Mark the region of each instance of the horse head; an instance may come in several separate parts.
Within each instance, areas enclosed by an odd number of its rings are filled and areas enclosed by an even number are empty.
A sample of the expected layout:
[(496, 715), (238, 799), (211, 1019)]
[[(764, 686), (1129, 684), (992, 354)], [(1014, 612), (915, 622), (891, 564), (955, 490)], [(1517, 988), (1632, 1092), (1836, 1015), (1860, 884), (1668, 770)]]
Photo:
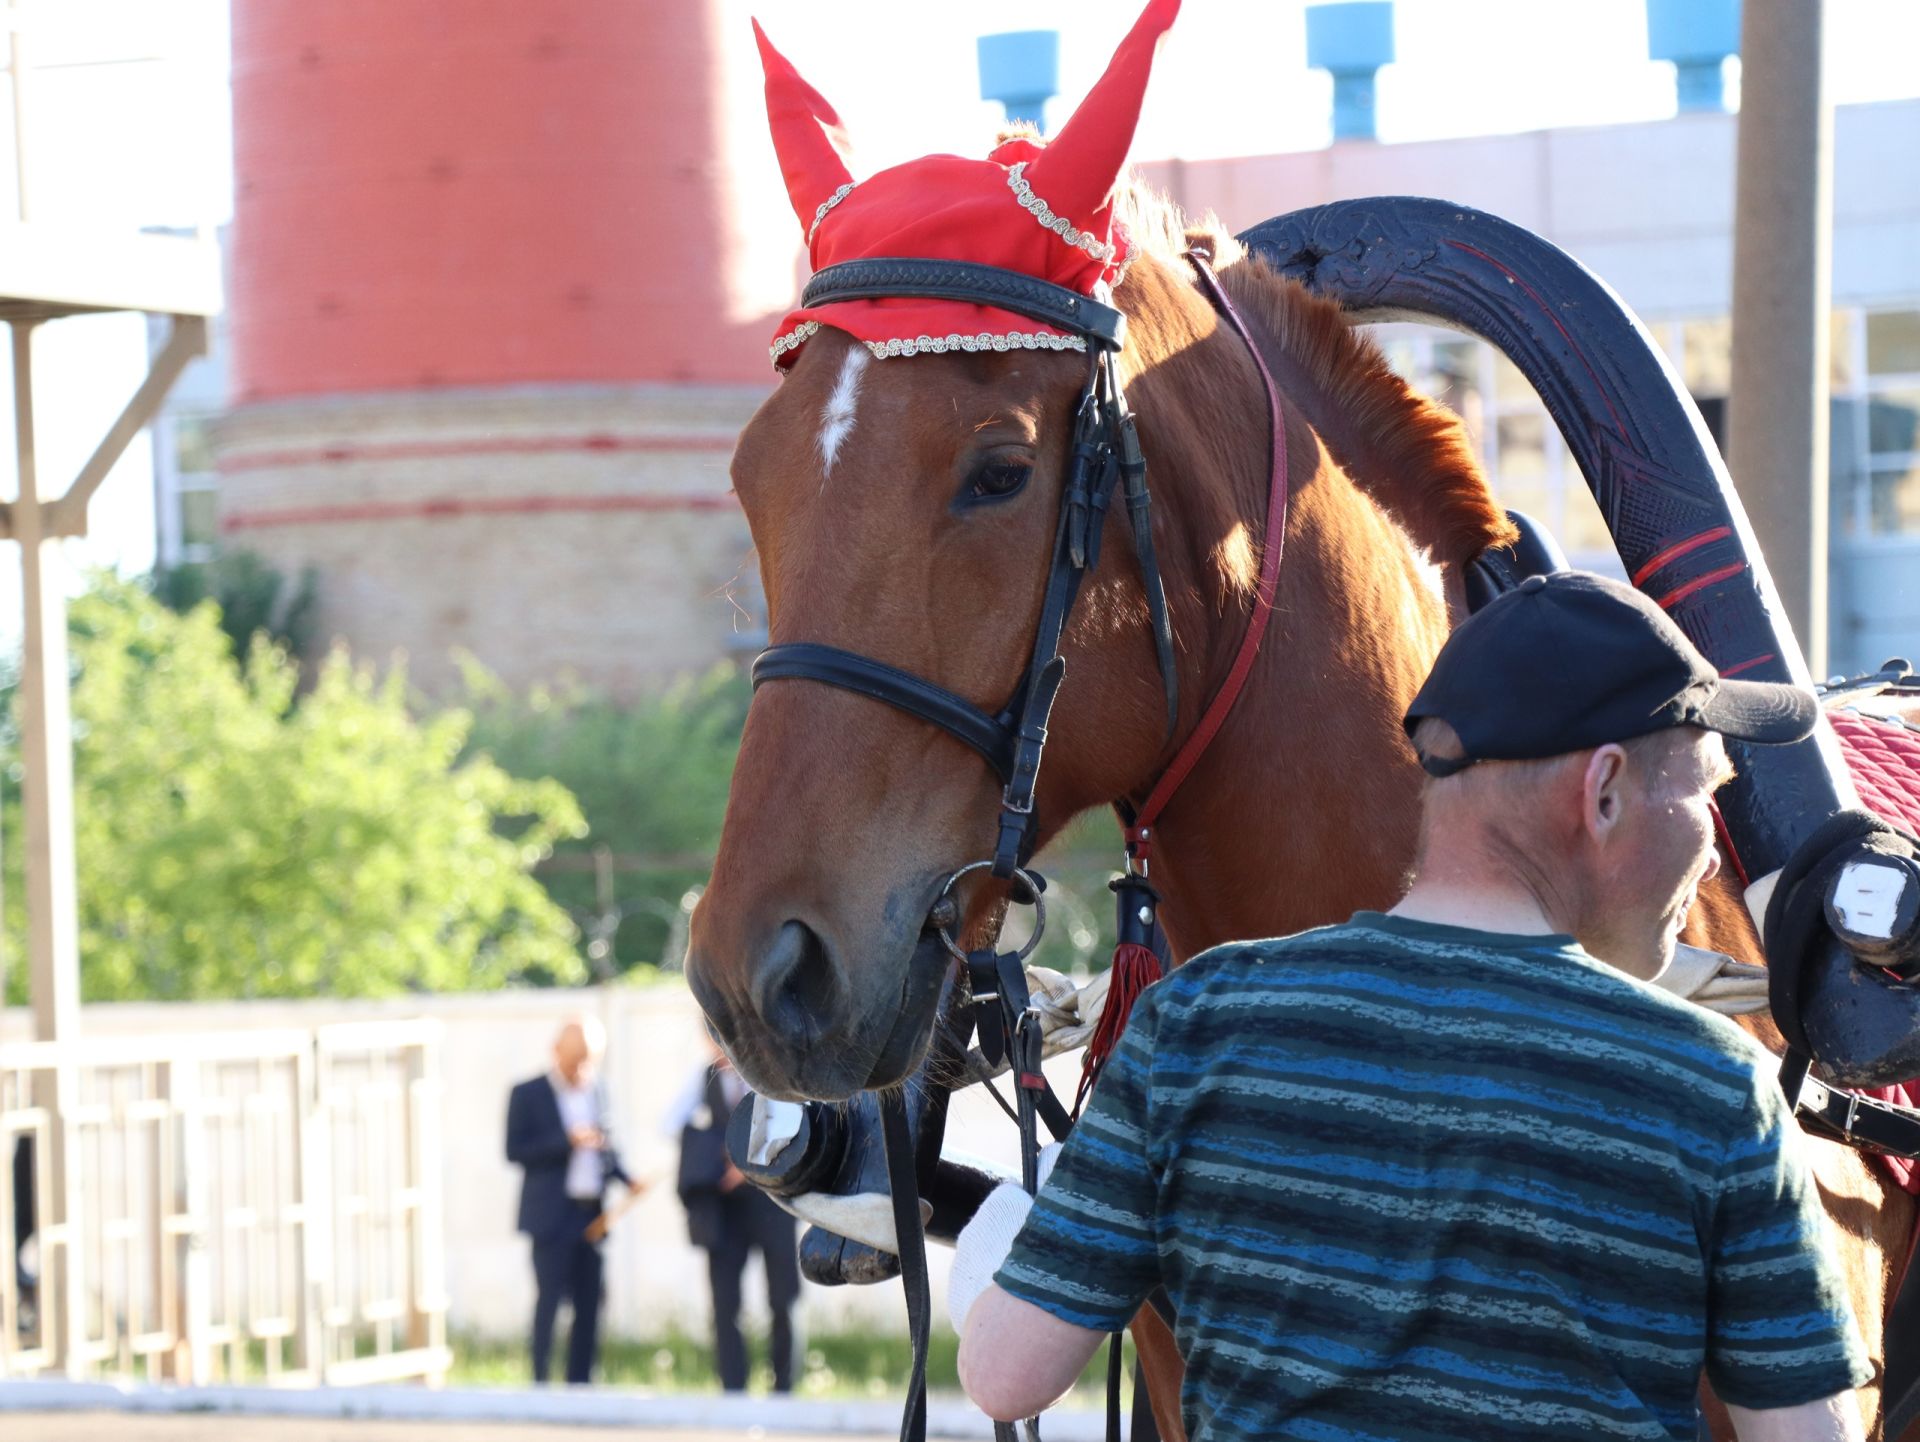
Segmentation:
[[(731, 473), (758, 550), (773, 644), (828, 645), (923, 679), (993, 717), (1021, 686), (1047, 581), (1076, 415), (1091, 365), (1085, 340), (991, 306), (892, 296), (799, 310), (787, 319), (772, 349), (783, 380), (740, 437)], [(687, 977), (742, 1074), (767, 1094), (835, 1099), (903, 1077), (922, 1053), (947, 955), (928, 919), (952, 873), (991, 850), (1002, 784), (993, 767), (939, 728), (852, 690), (791, 680), (758, 688), (750, 709), (713, 876), (693, 920)], [(1136, 291), (1156, 263), (1113, 223), (1112, 204), (1155, 43), (1178, 3), (1154, 0), (1081, 110), (1050, 144), (1012, 135), (984, 161), (932, 156), (853, 182), (844, 164), (842, 127), (829, 106), (761, 36), (775, 146), (817, 271), (844, 259), (889, 256), (992, 263), (1092, 297), (1137, 259)], [(1034, 809), (1033, 845), (1075, 812), (1125, 793), (1150, 767), (1166, 736), (1141, 577), (1122, 538), (1106, 546), (1075, 607), (1068, 686), (1054, 728), (1097, 743), (1049, 750)], [(957, 930), (978, 937), (996, 926), (1006, 886), (972, 877), (955, 898)]]
[[(1207, 223), (1190, 230), (1175, 209), (1120, 179), (1157, 41), (1174, 18), (1176, 0), (1152, 0), (1085, 101), (1050, 143), (1016, 133), (981, 161), (935, 155), (853, 182), (833, 110), (762, 38), (776, 146), (816, 274), (771, 347), (785, 378), (740, 439), (732, 476), (760, 552), (773, 648), (749, 714), (716, 866), (692, 927), (688, 981), (741, 1072), (766, 1094), (837, 1099), (901, 1079), (924, 1050), (947, 959), (931, 921), (952, 921), (969, 946), (992, 937), (1008, 891), (975, 870), (945, 903), (947, 879), (1001, 846), (1004, 771), (972, 753), (1036, 689), (1050, 570), (1056, 576), (1079, 421), (1098, 381), (1131, 404), (1154, 498), (1151, 526), (1131, 529), (1113, 492), (1057, 651), (1066, 669), (1021, 841), (1030, 853), (1079, 810), (1144, 801), (1231, 672), (1254, 606), (1276, 473), (1292, 475), (1272, 638), (1229, 726), (1156, 828), (1154, 874), (1176, 955), (1239, 935), (1312, 924), (1391, 897), (1413, 844), (1408, 795), (1419, 778), (1398, 721), (1447, 627), (1437, 577), (1511, 537), (1457, 418), (1412, 392), (1333, 304), (1316, 300)], [(1243, 343), (1195, 277), (1193, 241), (1203, 239), (1249, 332)], [(938, 277), (960, 271), (1016, 290), (943, 290)], [(901, 697), (913, 685), (937, 687), (936, 723)], [(1254, 347), (1282, 391), (1277, 440)], [(837, 675), (795, 660), (794, 645), (832, 652)], [(1338, 868), (1323, 859), (1350, 845), (1360, 817), (1366, 844)], [(1046, 319), (1061, 296), (1072, 319)]]

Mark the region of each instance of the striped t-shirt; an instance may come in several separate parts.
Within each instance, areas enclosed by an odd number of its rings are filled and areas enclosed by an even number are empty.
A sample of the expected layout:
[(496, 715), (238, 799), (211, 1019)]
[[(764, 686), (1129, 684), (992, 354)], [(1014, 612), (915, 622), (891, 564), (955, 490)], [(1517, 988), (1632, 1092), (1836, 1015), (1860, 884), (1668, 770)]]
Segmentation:
[(1081, 1327), (1118, 1330), (1163, 1281), (1177, 1309), (1190, 1439), (1291, 1437), (1336, 1442), (1566, 1437), (1693, 1439), (1702, 1366), (1722, 1400), (1752, 1409), (1796, 1405), (1857, 1387), (1872, 1374), (1825, 1240), (1825, 1218), (1775, 1076), (1778, 1064), (1733, 1024), (1604, 966), (1566, 936), (1504, 936), (1362, 912), (1345, 925), (1207, 952), (1147, 991), (996, 1282), (1007, 1291)]

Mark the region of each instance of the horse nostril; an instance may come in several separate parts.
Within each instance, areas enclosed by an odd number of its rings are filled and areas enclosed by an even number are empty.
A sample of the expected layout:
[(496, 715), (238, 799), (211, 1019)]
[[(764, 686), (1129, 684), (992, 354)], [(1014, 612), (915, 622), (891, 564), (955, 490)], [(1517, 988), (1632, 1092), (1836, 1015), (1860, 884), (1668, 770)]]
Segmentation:
[(754, 1003), (765, 1025), (792, 1042), (805, 1042), (827, 1028), (838, 1012), (838, 984), (826, 945), (814, 930), (799, 920), (789, 920), (782, 926), (764, 956), (754, 983)]

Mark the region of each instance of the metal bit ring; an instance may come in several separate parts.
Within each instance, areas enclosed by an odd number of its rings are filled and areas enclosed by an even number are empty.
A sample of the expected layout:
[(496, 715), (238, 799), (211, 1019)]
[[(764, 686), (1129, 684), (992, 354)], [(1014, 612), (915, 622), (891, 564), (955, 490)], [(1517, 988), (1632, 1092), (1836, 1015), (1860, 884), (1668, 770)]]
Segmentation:
[[(1026, 891), (1026, 897), (1014, 896), (1016, 901), (1034, 906), (1033, 932), (1017, 954), (1017, 959), (1023, 963), (1035, 950), (1044, 933), (1045, 906), (1041, 888), (1037, 878), (1026, 869), (1016, 868), (1012, 876)], [(948, 878), (935, 902), (950, 896), (956, 883), (973, 872), (989, 868), (993, 865), (992, 860), (980, 860), (961, 867)], [(935, 928), (943, 944), (952, 956), (964, 963), (968, 957), (946, 926)]]

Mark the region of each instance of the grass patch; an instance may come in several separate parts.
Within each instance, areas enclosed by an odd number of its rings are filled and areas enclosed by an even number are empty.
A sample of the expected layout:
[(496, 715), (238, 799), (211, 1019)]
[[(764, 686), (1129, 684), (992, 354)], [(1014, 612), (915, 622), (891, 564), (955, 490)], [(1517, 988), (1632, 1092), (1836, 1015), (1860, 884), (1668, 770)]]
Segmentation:
[[(912, 1352), (905, 1336), (875, 1332), (841, 1332), (814, 1335), (804, 1340), (804, 1359), (794, 1392), (801, 1397), (838, 1400), (903, 1398)], [(597, 1380), (606, 1386), (647, 1387), (659, 1392), (710, 1394), (720, 1389), (710, 1342), (675, 1330), (653, 1339), (603, 1338)], [(454, 1360), (447, 1382), (454, 1386), (531, 1386), (530, 1362), (523, 1342), (457, 1335), (451, 1342)], [(933, 1328), (928, 1363), (929, 1386), (932, 1391), (958, 1394), (957, 1337), (942, 1321)], [(1107, 1359), (1101, 1348), (1066, 1401), (1069, 1406), (1103, 1407)], [(765, 1336), (748, 1336), (752, 1367), (748, 1391), (764, 1394), (772, 1388)], [(556, 1366), (564, 1363), (564, 1335), (556, 1338)], [(1133, 1352), (1130, 1341), (1125, 1352), (1130, 1379)], [(1131, 1400), (1130, 1380), (1122, 1395)]]

